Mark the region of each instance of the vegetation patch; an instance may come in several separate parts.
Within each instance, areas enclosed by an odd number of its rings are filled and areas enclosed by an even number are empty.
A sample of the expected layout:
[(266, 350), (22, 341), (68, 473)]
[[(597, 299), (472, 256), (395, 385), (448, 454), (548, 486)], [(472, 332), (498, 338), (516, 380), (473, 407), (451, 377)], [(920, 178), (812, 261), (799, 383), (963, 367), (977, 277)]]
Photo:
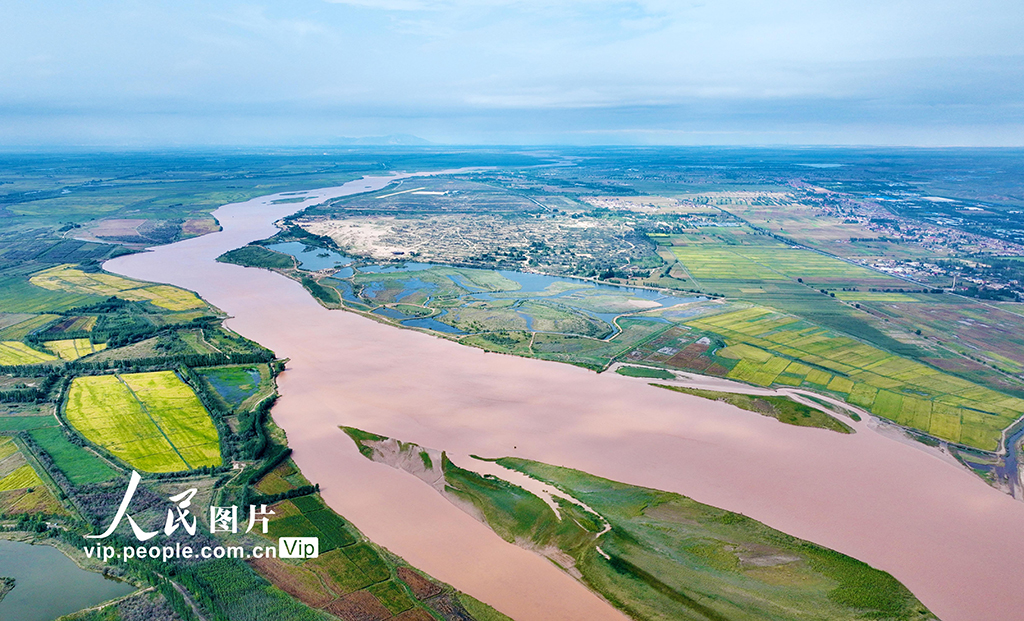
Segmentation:
[(627, 365), (616, 368), (616, 373), (626, 376), (631, 377), (662, 379), (675, 379), (675, 375), (671, 372), (663, 369), (658, 369), (647, 367), (642, 367)]
[(853, 433), (853, 429), (844, 423), (820, 410), (794, 401), (786, 397), (774, 396), (755, 396), (740, 394), (687, 388), (685, 387), (654, 384), (659, 387), (712, 400), (725, 402), (740, 408), (774, 418), (783, 423), (798, 426), (823, 428), (846, 434)]
[(257, 267), (279, 269), (292, 269), (296, 267), (296, 263), (293, 257), (285, 254), (270, 250), (258, 245), (249, 245), (229, 251), (218, 257), (217, 261), (249, 267)]
[(116, 477), (118, 473), (99, 457), (84, 447), (74, 444), (68, 440), (63, 430), (58, 427), (45, 427), (32, 430), (28, 433), (34, 441), (50, 456), (54, 463), (68, 478), (74, 485), (82, 485), (105, 482)]

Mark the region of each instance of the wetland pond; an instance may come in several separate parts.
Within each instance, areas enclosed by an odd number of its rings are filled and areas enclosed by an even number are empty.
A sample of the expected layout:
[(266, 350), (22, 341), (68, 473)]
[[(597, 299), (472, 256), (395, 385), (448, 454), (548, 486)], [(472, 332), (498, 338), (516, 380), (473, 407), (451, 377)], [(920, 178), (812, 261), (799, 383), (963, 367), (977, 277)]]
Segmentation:
[(0, 540), (0, 577), (13, 577), (16, 581), (15, 587), (0, 603), (0, 619), (16, 621), (51, 621), (58, 617), (126, 595), (136, 590), (132, 585), (107, 578), (99, 574), (81, 569), (75, 563), (54, 547), (4, 540)]
[[(459, 325), (458, 309), (472, 307), (513, 313), (505, 328), (533, 331), (539, 314), (549, 317), (561, 315), (568, 311), (596, 320), (593, 335), (609, 341), (622, 331), (614, 320), (622, 315), (659, 309), (707, 300), (703, 297), (672, 294), (657, 290), (608, 284), (587, 280), (516, 271), (457, 268), (443, 265), (414, 262), (366, 264), (331, 250), (298, 242), (267, 244), (268, 249), (287, 254), (296, 259), (305, 271), (338, 270), (320, 283), (335, 288), (347, 304), (360, 310), (377, 307), (371, 312), (396, 320), (403, 326), (460, 335), (471, 333)], [(660, 317), (643, 317), (655, 321), (668, 321)], [(424, 308), (434, 309), (426, 314)]]
[[(519, 619), (621, 619), (625, 617), (545, 559), (506, 542), (411, 475), (365, 459), (338, 426), (345, 425), (446, 451), (457, 464), (473, 463), (468, 455), (521, 457), (577, 469), (614, 480), (683, 494), (708, 504), (744, 514), (790, 534), (835, 549), (895, 575), (944, 621), (1019, 618), (1024, 606), (1024, 504), (988, 486), (976, 476), (925, 451), (875, 432), (870, 422), (849, 422), (858, 432), (851, 435), (791, 426), (723, 404), (649, 386), (647, 381), (611, 373), (598, 374), (570, 365), (485, 352), (415, 330), (402, 330), (353, 313), (323, 308), (296, 282), (270, 271), (214, 262), (221, 253), (277, 233), (272, 223), (306, 204), (272, 205), (270, 196), (217, 209), (223, 231), (109, 261), (105, 267), (113, 273), (190, 288), (232, 316), (226, 325), (291, 360), (278, 379), (281, 396), (271, 415), (285, 431), (303, 475), (320, 484), (324, 500), (373, 540), (425, 571)], [(315, 191), (321, 200), (385, 186), (390, 178), (365, 178), (342, 187)], [(414, 274), (424, 282), (433, 267)]]

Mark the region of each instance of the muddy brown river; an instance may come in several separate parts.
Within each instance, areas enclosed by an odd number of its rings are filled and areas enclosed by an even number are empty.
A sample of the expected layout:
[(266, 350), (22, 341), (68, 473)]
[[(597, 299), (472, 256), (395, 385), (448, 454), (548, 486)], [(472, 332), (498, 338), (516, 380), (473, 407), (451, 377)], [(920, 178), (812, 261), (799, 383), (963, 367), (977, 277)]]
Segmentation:
[[(279, 380), (281, 398), (272, 413), (286, 431), (296, 461), (308, 478), (320, 484), (325, 500), (372, 539), (425, 571), (523, 621), (543, 619), (623, 619), (622, 615), (541, 557), (503, 541), (413, 476), (363, 458), (337, 425), (347, 425), (448, 451), (458, 463), (471, 453), (487, 456), (513, 455), (579, 469), (616, 480), (681, 493), (699, 501), (748, 515), (784, 532), (836, 549), (895, 575), (944, 621), (1021, 618), (1024, 604), (1024, 504), (994, 490), (973, 475), (921, 449), (891, 439), (859, 423), (854, 436), (791, 426), (737, 408), (647, 386), (645, 380), (592, 372), (567, 365), (483, 352), (432, 336), (384, 325), (355, 314), (321, 308), (298, 284), (272, 272), (213, 262), (221, 253), (275, 233), (274, 220), (302, 208), (303, 204), (273, 205), (266, 197), (222, 207), (215, 213), (224, 231), (109, 261), (105, 267), (113, 273), (190, 288), (232, 316), (226, 325), (291, 360)], [(335, 188), (310, 191), (318, 200), (383, 187), (391, 178), (366, 178)]]

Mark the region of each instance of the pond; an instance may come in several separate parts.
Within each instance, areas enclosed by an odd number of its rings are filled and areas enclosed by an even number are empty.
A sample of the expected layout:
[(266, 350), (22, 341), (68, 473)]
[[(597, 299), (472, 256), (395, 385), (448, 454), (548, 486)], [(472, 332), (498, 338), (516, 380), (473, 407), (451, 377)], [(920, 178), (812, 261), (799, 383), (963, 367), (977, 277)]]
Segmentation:
[(133, 592), (136, 588), (129, 584), (107, 578), (99, 574), (83, 570), (57, 549), (47, 545), (35, 545), (19, 542), (0, 540), (0, 576), (16, 578), (16, 586), (0, 603), (0, 618), (21, 621), (51, 621), (56, 618)]
[(293, 256), (299, 261), (301, 270), (316, 271), (331, 268), (347, 266), (354, 262), (354, 259), (327, 249), (312, 246), (299, 242), (284, 242), (267, 246), (268, 249)]

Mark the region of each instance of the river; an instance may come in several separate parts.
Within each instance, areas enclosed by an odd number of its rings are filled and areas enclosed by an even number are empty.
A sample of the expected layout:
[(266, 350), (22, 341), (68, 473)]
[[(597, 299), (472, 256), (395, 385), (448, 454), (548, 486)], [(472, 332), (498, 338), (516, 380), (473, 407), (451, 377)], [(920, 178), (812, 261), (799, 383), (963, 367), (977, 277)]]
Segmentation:
[[(519, 619), (623, 619), (620, 614), (539, 556), (506, 543), (411, 475), (364, 459), (337, 426), (348, 425), (448, 452), (456, 462), (468, 464), (471, 453), (489, 457), (512, 455), (575, 468), (620, 481), (681, 493), (702, 502), (748, 515), (784, 532), (836, 549), (892, 573), (945, 621), (1018, 618), (1024, 607), (1024, 505), (991, 488), (968, 471), (858, 424), (854, 435), (790, 426), (734, 407), (648, 386), (646, 381), (559, 364), (485, 352), (421, 333), (385, 325), (352, 313), (323, 309), (295, 282), (268, 271), (213, 262), (223, 252), (277, 232), (272, 222), (309, 204), (271, 204), (276, 195), (221, 207), (215, 213), (224, 231), (108, 261), (104, 268), (123, 275), (190, 288), (232, 316), (226, 325), (291, 360), (279, 380), (281, 396), (272, 416), (286, 431), (297, 463), (310, 480), (320, 483), (325, 500), (370, 537), (418, 567)], [(309, 193), (321, 199), (383, 187), (392, 178), (375, 177)]]

